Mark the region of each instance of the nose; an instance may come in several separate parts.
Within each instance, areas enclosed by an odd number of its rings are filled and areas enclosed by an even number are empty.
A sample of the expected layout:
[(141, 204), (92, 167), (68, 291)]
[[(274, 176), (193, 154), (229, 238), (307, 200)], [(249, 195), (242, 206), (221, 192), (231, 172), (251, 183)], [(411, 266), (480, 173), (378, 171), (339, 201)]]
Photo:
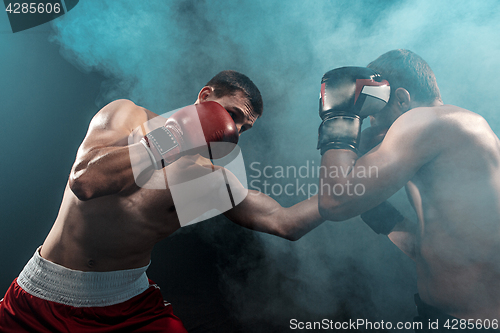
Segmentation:
[(237, 130), (240, 135), (241, 132), (242, 124), (240, 123), (235, 123)]

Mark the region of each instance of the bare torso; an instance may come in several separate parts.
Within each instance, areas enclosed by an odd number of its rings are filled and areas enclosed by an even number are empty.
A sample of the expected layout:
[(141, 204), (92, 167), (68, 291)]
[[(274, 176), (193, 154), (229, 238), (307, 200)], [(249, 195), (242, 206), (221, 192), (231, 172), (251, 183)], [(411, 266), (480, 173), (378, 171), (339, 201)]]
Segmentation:
[[(137, 268), (148, 265), (154, 244), (167, 237), (180, 227), (179, 221), (168, 185), (166, 174), (175, 175), (182, 178), (186, 173), (207, 170), (195, 163), (196, 157), (186, 157), (181, 158), (164, 169), (153, 171), (147, 177), (149, 183), (163, 184), (163, 189), (153, 189), (140, 187), (135, 184), (120, 192), (83, 201), (76, 196), (68, 184), (65, 189), (62, 203), (56, 220), (41, 249), (41, 257), (68, 268), (83, 271), (110, 271)], [(142, 136), (139, 131), (147, 132), (164, 124), (165, 119), (147, 110), (134, 105), (127, 115), (131, 120), (130, 127), (136, 127), (133, 141), (138, 142)], [(128, 146), (128, 132), (117, 145)], [(89, 128), (100, 126), (98, 122), (94, 122)], [(108, 122), (109, 114), (102, 117)], [(168, 180), (173, 181), (171, 175)], [(201, 197), (205, 193), (199, 193)], [(193, 177), (191, 173), (188, 177)]]
[(416, 238), (415, 258), (418, 276), (418, 290), (423, 301), (459, 318), (491, 319), (500, 318), (500, 146), (499, 141), (486, 122), (478, 115), (457, 107), (444, 105), (436, 108), (437, 117), (442, 117), (449, 126), (443, 129), (442, 136), (445, 148), (438, 156), (422, 167), (407, 185), (407, 192), (417, 213), (419, 226)]
[(42, 247), (41, 253), (42, 257), (71, 269), (86, 271), (108, 271), (135, 268), (147, 265), (150, 260), (150, 254), (155, 243), (171, 234), (180, 227), (178, 222), (176, 213), (168, 190), (151, 190), (138, 188), (130, 193), (123, 193), (107, 196), (86, 201), (80, 201), (66, 185), (66, 187), (59, 214), (51, 230)]

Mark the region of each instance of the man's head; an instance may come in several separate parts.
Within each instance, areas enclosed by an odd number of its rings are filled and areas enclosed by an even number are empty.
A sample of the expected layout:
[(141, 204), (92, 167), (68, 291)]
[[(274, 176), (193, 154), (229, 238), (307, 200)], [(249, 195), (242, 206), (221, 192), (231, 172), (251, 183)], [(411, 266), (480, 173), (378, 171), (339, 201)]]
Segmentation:
[(382, 110), (376, 117), (371, 117), (372, 123), (382, 126), (390, 125), (399, 115), (413, 108), (421, 106), (430, 106), (438, 103), (442, 103), (439, 89), (436, 82), (435, 76), (429, 65), (418, 55), (408, 50), (402, 49), (398, 49), (387, 52), (370, 63), (367, 67), (372, 69), (381, 74), (382, 78), (388, 81), (391, 87), (391, 96), (388, 104), (386, 110)]
[(227, 70), (219, 73), (211, 79), (199, 93), (197, 103), (208, 101), (215, 101), (222, 105), (229, 113), (233, 119), (240, 133), (252, 127), (257, 118), (261, 116), (263, 111), (263, 102), (260, 92), (253, 82), (247, 76), (235, 71)]

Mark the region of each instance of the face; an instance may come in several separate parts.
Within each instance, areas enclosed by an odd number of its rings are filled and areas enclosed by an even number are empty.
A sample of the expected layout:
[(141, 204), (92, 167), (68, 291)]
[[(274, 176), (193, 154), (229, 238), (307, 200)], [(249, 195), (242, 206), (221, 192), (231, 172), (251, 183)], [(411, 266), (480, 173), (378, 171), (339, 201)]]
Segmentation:
[(225, 96), (218, 98), (214, 95), (212, 87), (204, 87), (200, 92), (197, 103), (208, 101), (214, 101), (219, 103), (226, 109), (233, 119), (240, 134), (251, 128), (259, 116), (253, 112), (251, 105), (243, 92), (239, 91), (234, 95), (230, 96)]
[(388, 129), (397, 118), (402, 114), (401, 110), (393, 100), (390, 100), (384, 108), (374, 115), (370, 115), (370, 125), (373, 127), (378, 127), (384, 129)]

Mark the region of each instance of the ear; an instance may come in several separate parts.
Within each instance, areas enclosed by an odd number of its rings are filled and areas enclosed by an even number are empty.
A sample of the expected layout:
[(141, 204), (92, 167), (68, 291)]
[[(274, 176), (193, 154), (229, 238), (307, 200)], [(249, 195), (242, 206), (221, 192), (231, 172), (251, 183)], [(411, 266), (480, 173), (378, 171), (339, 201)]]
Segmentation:
[(196, 104), (207, 101), (210, 96), (211, 96), (213, 92), (213, 88), (208, 86), (206, 86), (202, 88), (198, 95), (198, 100), (197, 98)]
[(400, 87), (396, 89), (395, 93), (396, 101), (397, 105), (401, 112), (405, 112), (409, 110), (411, 107), (410, 108), (411, 97), (409, 92), (405, 89)]

